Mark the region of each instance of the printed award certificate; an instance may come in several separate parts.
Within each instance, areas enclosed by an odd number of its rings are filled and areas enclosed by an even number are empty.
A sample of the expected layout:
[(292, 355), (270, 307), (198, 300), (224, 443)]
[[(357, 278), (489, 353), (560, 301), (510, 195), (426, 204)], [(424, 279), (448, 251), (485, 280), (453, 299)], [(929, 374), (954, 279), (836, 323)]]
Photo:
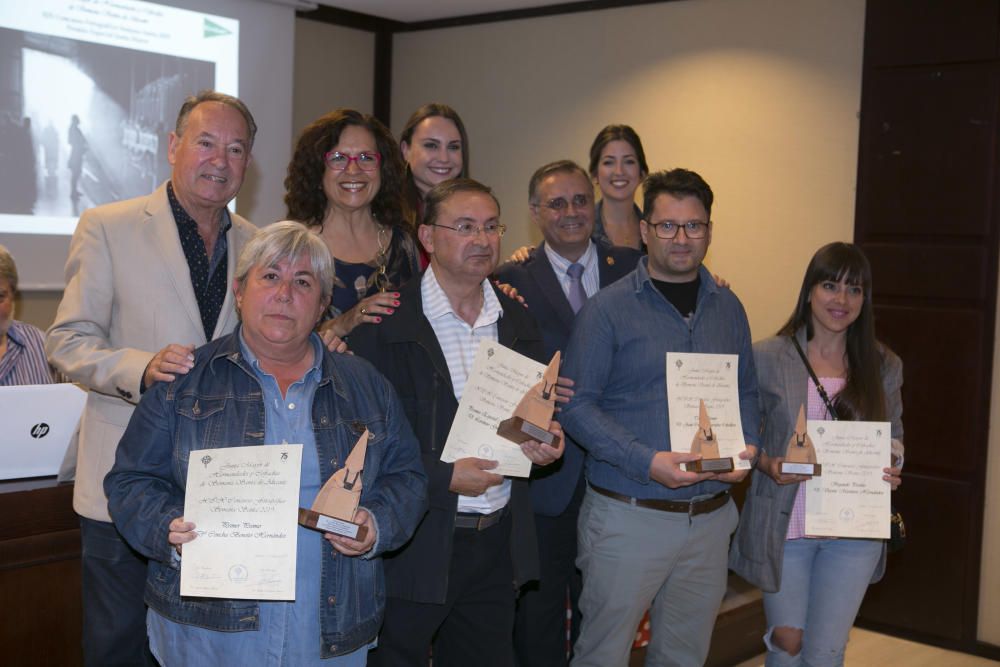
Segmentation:
[(300, 443), (211, 449), (192, 451), (188, 467), (184, 519), (195, 524), (196, 538), (183, 546), (181, 562), (181, 595), (238, 599), (295, 600), (297, 524), (302, 448)]
[[(666, 388), (669, 413), (669, 430), (672, 451), (688, 451), (692, 439), (713, 441), (719, 457), (732, 458), (732, 469), (750, 469), (750, 462), (739, 458), (739, 454), (746, 449), (740, 410), (738, 377), (739, 357), (734, 354), (675, 353), (669, 351), (666, 355)], [(708, 433), (704, 433), (706, 423), (710, 423)]]
[(806, 481), (806, 505), (805, 530), (807, 535), (832, 537), (884, 539), (890, 537), (890, 484), (882, 479), (884, 467), (890, 465), (891, 424), (886, 422), (836, 421), (809, 421), (807, 427), (819, 459), (823, 461), (823, 475)]
[(473, 457), (498, 460), (499, 466), (489, 471), (504, 476), (529, 477), (532, 463), (523, 453), (519, 445), (497, 434), (499, 423), (509, 418), (527, 392), (544, 377), (546, 366), (492, 341), (486, 341), (480, 344), (441, 457), (441, 461), (452, 462), (460, 458)]

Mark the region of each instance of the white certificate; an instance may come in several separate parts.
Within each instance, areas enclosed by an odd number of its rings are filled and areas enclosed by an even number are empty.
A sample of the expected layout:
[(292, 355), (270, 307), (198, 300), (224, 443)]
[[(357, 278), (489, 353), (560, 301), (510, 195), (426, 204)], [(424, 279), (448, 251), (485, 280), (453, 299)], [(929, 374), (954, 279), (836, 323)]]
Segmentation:
[(817, 458), (822, 466), (822, 476), (813, 478), (806, 482), (806, 504), (805, 531), (807, 535), (852, 538), (888, 538), (890, 534), (890, 484), (882, 479), (884, 469), (890, 462), (891, 425), (886, 422), (836, 421), (808, 421), (807, 428), (816, 450)]
[(503, 476), (529, 477), (532, 464), (518, 445), (497, 434), (500, 421), (510, 418), (518, 404), (531, 387), (541, 380), (546, 366), (493, 341), (484, 341), (479, 347), (441, 457), (441, 461), (450, 462), (470, 456), (499, 461), (498, 467), (489, 471)]
[(750, 469), (750, 462), (739, 458), (739, 454), (746, 450), (740, 411), (738, 378), (739, 356), (734, 354), (712, 354), (667, 352), (666, 357), (666, 387), (669, 412), (669, 428), (671, 448), (675, 452), (688, 452), (699, 427), (700, 401), (704, 401), (715, 437), (718, 443), (720, 458), (733, 457), (734, 469)]
[(238, 599), (295, 600), (297, 520), (302, 450), (300, 443), (223, 448), (192, 451), (188, 469), (184, 519), (195, 524), (196, 538), (183, 546), (181, 565), (181, 595)]

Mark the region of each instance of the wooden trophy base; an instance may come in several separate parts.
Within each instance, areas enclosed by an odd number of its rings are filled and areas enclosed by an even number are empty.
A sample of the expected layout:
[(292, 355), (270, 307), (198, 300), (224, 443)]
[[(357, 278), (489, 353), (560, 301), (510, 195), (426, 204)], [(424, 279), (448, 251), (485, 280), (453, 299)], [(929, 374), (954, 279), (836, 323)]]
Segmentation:
[(363, 541), (367, 534), (367, 527), (359, 524), (322, 514), (309, 509), (299, 508), (298, 515), (298, 523), (308, 528), (340, 535), (359, 541)]
[(498, 427), (497, 434), (513, 442), (520, 444), (528, 440), (535, 440), (555, 447), (559, 446), (560, 438), (547, 430), (518, 416), (501, 421)]
[(780, 467), (781, 474), (792, 474), (812, 476), (821, 476), (821, 464), (815, 463), (799, 463), (783, 461)]
[(727, 457), (725, 458), (711, 458), (685, 463), (685, 470), (689, 472), (730, 472), (734, 470), (733, 457)]

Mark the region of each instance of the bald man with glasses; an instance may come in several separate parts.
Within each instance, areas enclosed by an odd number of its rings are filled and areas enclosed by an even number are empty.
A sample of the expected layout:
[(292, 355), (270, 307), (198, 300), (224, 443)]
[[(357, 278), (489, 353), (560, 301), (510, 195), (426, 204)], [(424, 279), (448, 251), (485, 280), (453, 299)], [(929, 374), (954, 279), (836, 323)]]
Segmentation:
[[(547, 362), (541, 337), (527, 310), (492, 287), (488, 278), (496, 267), (503, 228), (498, 203), (489, 188), (471, 179), (452, 179), (432, 188), (425, 197), (425, 213), (417, 235), (432, 260), (422, 277), (405, 285), (395, 315), (377, 326), (364, 325), (355, 330), (350, 341), (355, 353), (371, 361), (394, 385), (420, 443), (431, 505), (409, 544), (385, 558), (387, 610), (377, 649), (370, 655), (370, 665), (398, 667), (425, 666), (432, 646), (434, 667), (474, 665), (504, 667), (513, 666), (512, 636), (516, 588), (538, 577), (538, 553), (527, 478), (506, 478), (491, 471), (498, 462), (470, 456), (447, 464), (440, 459), (480, 342), (498, 342), (540, 362)], [(561, 438), (557, 448), (530, 440), (520, 446), (535, 465), (548, 465), (562, 456)], [(559, 425), (553, 422), (549, 430), (561, 435)]]

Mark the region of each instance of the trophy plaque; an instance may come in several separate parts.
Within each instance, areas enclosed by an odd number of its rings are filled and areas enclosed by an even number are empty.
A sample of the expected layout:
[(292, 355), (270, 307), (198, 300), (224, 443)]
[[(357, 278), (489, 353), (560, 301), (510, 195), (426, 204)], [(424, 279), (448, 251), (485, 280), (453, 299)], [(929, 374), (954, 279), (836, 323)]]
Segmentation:
[(691, 446), (691, 454), (701, 454), (703, 458), (701, 460), (685, 463), (685, 469), (690, 472), (729, 472), (734, 470), (733, 457), (720, 457), (719, 444), (714, 433), (704, 400), (700, 400), (699, 411), (699, 424)]
[(530, 388), (515, 408), (513, 416), (500, 422), (497, 430), (497, 434), (511, 441), (519, 444), (529, 440), (534, 440), (557, 447), (560, 441), (559, 437), (548, 431), (555, 407), (555, 392), (561, 357), (561, 352), (557, 351), (537, 383)]
[(366, 429), (355, 444), (343, 467), (335, 472), (322, 487), (310, 509), (298, 508), (298, 522), (306, 527), (343, 536), (360, 541), (366, 539), (367, 527), (354, 522), (362, 491), (362, 474), (370, 432)]
[(780, 473), (785, 474), (793, 474), (815, 476), (821, 476), (821, 465), (817, 461), (816, 450), (807, 430), (807, 424), (804, 405), (800, 405), (800, 409), (797, 420), (795, 429), (788, 443), (785, 458), (780, 467)]

